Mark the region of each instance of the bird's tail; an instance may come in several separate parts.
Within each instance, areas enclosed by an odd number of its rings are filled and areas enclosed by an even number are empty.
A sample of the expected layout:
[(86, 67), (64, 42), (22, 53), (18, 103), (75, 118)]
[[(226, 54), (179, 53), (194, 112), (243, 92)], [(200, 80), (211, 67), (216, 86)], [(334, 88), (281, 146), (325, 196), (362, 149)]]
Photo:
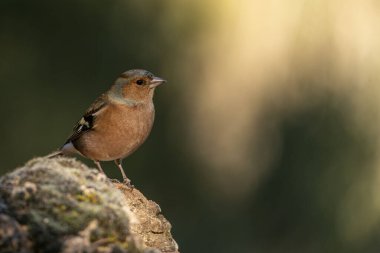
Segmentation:
[(48, 157), (48, 159), (57, 157), (62, 156), (64, 155), (61, 150), (59, 150), (52, 152), (52, 153), (45, 156), (47, 159)]

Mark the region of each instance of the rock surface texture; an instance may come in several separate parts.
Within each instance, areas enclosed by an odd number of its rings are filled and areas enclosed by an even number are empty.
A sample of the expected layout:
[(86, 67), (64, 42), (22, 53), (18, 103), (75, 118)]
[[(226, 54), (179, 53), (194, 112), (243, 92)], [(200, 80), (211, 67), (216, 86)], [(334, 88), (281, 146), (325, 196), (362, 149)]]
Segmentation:
[(24, 166), (0, 178), (0, 252), (12, 252), (29, 253), (33, 252), (96, 253), (119, 253), (178, 252), (178, 247), (170, 233), (171, 225), (163, 216), (158, 205), (152, 201), (146, 199), (141, 192), (136, 189), (132, 189), (118, 182), (113, 183), (102, 174), (95, 170), (72, 158), (37, 158), (30, 161)]

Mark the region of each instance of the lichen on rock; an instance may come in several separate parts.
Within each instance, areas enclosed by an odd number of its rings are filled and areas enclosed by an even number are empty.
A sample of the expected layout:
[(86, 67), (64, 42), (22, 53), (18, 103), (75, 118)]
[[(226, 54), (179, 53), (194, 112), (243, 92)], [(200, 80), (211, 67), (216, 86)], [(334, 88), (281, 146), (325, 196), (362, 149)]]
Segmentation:
[[(82, 163), (72, 158), (35, 158), (22, 167), (4, 176), (0, 180), (0, 252), (128, 252), (146, 252), (154, 248), (168, 252), (177, 252), (178, 248), (175, 246), (166, 251), (167, 245), (160, 248), (158, 244), (150, 249), (143, 236), (133, 232), (133, 228), (140, 225), (139, 221), (131, 210), (128, 198), (122, 191), (118, 190), (110, 180), (96, 170), (90, 169)], [(169, 234), (168, 241), (172, 241), (176, 245), (170, 234), (170, 227), (166, 227)], [(140, 211), (150, 213), (149, 209)]]

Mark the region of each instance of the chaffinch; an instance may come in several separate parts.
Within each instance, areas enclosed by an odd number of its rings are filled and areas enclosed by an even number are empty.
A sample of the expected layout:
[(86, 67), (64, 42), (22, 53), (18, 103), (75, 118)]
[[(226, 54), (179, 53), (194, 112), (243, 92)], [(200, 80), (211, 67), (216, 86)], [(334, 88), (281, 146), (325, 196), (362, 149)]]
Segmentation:
[(119, 76), (109, 90), (96, 99), (83, 116), (75, 126), (71, 135), (57, 153), (50, 156), (79, 154), (94, 161), (99, 170), (104, 173), (99, 161), (115, 161), (122, 174), (125, 183), (131, 184), (125, 173), (122, 166), (122, 159), (128, 156), (136, 150), (147, 138), (153, 126), (155, 111), (153, 101), (153, 97), (155, 88), (166, 81), (145, 70), (136, 69), (126, 71)]

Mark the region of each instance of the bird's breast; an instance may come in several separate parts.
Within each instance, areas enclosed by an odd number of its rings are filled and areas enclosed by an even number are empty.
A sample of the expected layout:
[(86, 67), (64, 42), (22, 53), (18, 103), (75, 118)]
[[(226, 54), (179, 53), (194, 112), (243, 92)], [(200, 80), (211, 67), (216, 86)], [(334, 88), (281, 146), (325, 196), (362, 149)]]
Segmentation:
[(111, 105), (101, 114), (97, 116), (93, 131), (90, 131), (84, 138), (86, 153), (84, 155), (92, 159), (103, 161), (119, 159), (126, 157), (137, 149), (147, 138), (152, 128), (154, 120), (154, 107), (152, 103), (134, 106), (118, 105)]

